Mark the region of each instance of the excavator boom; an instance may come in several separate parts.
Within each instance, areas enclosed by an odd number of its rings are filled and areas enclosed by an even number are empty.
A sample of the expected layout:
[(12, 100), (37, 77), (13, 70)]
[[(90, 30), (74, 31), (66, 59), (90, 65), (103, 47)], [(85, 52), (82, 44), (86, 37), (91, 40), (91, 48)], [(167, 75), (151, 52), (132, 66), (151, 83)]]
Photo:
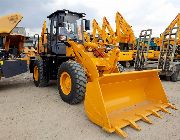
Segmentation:
[(118, 11), (116, 14), (116, 29), (117, 41), (120, 42), (126, 43), (135, 44), (136, 39), (134, 34), (132, 28), (123, 17)]

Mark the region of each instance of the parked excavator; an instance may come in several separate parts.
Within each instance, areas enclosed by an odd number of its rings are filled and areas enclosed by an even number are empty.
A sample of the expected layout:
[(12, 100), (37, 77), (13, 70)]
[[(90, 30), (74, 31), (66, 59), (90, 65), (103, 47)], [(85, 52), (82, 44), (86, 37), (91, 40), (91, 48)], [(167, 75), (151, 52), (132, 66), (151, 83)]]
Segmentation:
[(38, 87), (48, 86), (50, 80), (57, 80), (57, 84), (60, 96), (61, 96), (62, 100), (70, 104), (76, 104), (82, 102), (84, 99), (85, 112), (89, 119), (94, 123), (98, 125), (108, 132), (111, 133), (115, 132), (123, 137), (127, 137), (127, 134), (121, 129), (129, 125), (133, 128), (140, 130), (140, 128), (135, 121), (142, 120), (148, 123), (152, 123), (147, 116), (152, 115), (161, 118), (158, 111), (169, 112), (166, 108), (177, 109), (171, 104), (170, 104), (166, 96), (158, 75), (159, 70), (150, 70), (127, 72), (120, 73), (117, 64), (120, 51), (118, 46), (108, 47), (104, 44), (89, 41), (89, 42), (84, 41), (84, 32), (90, 29), (90, 24), (89, 20), (85, 19), (85, 13), (78, 13), (64, 9), (62, 10), (58, 10), (48, 16), (50, 23), (50, 28), (45, 30), (42, 36), (43, 47), (48, 48), (31, 60), (30, 70), (33, 74), (34, 84)]
[(27, 72), (27, 61), (25, 60), (21, 60), (20, 56), (20, 52), (23, 46), (22, 42), (24, 41), (24, 36), (22, 36), (18, 34), (14, 34), (13, 30), (14, 30), (17, 25), (21, 20), (24, 17), (20, 14), (16, 13), (14, 14), (12, 14), (0, 17), (0, 80), (2, 76), (3, 77), (8, 78), (22, 73)]
[[(102, 29), (94, 18), (93, 23), (93, 31), (92, 35), (93, 41), (97, 42), (97, 40), (99, 40), (105, 43), (116, 45), (119, 45), (119, 47), (121, 51), (119, 57), (119, 62), (125, 66), (129, 67), (131, 62), (131, 64), (133, 64), (136, 54), (137, 50), (136, 43), (136, 39), (133, 32), (132, 28), (118, 11), (116, 14), (115, 23), (116, 21), (116, 31), (113, 31), (112, 27), (105, 16), (103, 19)], [(148, 54), (148, 59), (150, 59), (154, 58), (154, 50), (149, 49)], [(86, 38), (88, 38), (88, 37), (87, 33), (85, 36), (85, 40), (91, 40)], [(97, 36), (98, 34), (98, 38)]]
[(104, 34), (107, 30), (108, 32), (108, 36), (105, 38), (112, 38), (113, 42), (109, 42), (111, 45), (111, 43), (115, 45), (119, 45), (121, 52), (119, 58), (119, 62), (125, 66), (130, 66), (130, 62), (131, 64), (133, 61), (133, 53), (132, 51), (134, 47), (135, 41), (135, 36), (133, 32), (132, 27), (130, 26), (119, 12), (117, 12), (116, 15), (115, 19), (116, 27), (116, 31), (114, 32), (108, 21), (106, 17), (103, 18), (102, 32), (103, 30)]

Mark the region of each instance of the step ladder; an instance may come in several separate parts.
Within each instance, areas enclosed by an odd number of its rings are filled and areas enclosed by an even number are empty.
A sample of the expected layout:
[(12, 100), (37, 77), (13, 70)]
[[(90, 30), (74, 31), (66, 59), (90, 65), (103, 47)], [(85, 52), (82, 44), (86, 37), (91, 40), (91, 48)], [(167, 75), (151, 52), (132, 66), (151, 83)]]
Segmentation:
[(171, 63), (174, 61), (175, 53), (176, 49), (177, 51), (177, 38), (179, 31), (180, 27), (175, 27), (171, 29), (166, 29), (165, 33), (163, 34), (163, 38), (160, 49), (160, 53), (158, 61), (158, 65), (157, 68), (162, 70), (163, 71), (170, 71), (171, 67), (170, 68)]
[(146, 63), (147, 63), (148, 59), (148, 55), (150, 43), (152, 33), (152, 29), (148, 29), (146, 30), (142, 30), (139, 36), (139, 37), (137, 45), (137, 50), (134, 66), (135, 70), (143, 70)]

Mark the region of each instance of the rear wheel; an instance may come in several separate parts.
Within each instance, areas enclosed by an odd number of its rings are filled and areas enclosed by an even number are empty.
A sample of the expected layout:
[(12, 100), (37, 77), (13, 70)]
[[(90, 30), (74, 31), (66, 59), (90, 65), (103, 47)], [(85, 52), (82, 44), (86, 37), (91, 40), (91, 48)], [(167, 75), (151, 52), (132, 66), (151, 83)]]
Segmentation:
[(57, 80), (58, 78), (57, 84), (58, 82), (58, 87), (59, 93), (63, 101), (64, 101), (70, 104), (77, 104), (83, 101), (85, 96), (86, 88), (87, 79), (85, 73), (85, 72), (81, 65), (74, 61), (66, 61), (68, 62), (63, 62), (60, 66), (58, 71), (58, 75)]
[(34, 83), (36, 87), (44, 87), (48, 86), (49, 82), (49, 78), (46, 70), (46, 64), (42, 61), (44, 60), (35, 60), (33, 70), (33, 75)]

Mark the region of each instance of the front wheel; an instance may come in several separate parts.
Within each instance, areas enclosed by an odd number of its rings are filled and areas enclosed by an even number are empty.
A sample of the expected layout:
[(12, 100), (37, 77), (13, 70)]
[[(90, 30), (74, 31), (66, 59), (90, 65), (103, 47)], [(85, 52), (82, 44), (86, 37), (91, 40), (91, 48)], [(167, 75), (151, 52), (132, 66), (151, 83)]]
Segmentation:
[(84, 70), (82, 66), (78, 63), (74, 61), (66, 61), (68, 62), (63, 62), (60, 66), (58, 72), (57, 82), (58, 86), (59, 93), (63, 101), (64, 101), (70, 104), (77, 104), (83, 101), (85, 96), (86, 88), (87, 78)]

